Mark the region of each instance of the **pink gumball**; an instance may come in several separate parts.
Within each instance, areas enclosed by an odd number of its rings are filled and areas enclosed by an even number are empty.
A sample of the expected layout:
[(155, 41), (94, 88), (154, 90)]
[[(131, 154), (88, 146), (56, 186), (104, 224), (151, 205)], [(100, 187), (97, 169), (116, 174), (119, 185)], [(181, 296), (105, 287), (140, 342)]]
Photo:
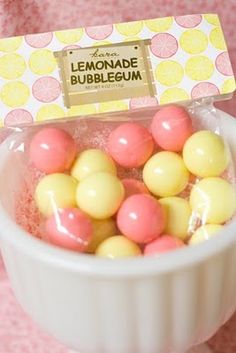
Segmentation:
[(153, 137), (155, 141), (162, 149), (170, 151), (177, 152), (181, 151), (186, 141), (193, 132), (193, 128), (191, 119), (189, 115), (186, 110), (182, 107), (178, 106), (169, 106), (164, 108), (163, 108), (156, 113), (152, 121), (151, 130)]
[(138, 124), (134, 123), (126, 123), (121, 125), (113, 131), (111, 133), (109, 137), (108, 144), (108, 150), (113, 159), (119, 164), (124, 167), (131, 168), (136, 168), (142, 166), (149, 158), (152, 154), (154, 147), (154, 142), (151, 135), (146, 128)]
[(126, 199), (121, 206), (118, 212), (117, 219), (117, 223), (119, 228), (122, 233), (131, 240), (137, 243), (147, 243), (158, 237), (162, 232), (165, 226), (165, 214), (163, 209), (159, 202), (153, 197), (149, 195), (143, 194), (136, 194)]
[(163, 235), (146, 245), (144, 249), (144, 255), (160, 255), (163, 253), (178, 249), (185, 246), (184, 242), (178, 238), (170, 235)]
[(147, 188), (144, 183), (136, 179), (132, 178), (126, 178), (122, 180), (121, 180), (123, 184), (125, 191), (125, 199), (133, 195), (138, 194), (149, 194), (149, 192)]
[(30, 147), (30, 158), (35, 167), (41, 171), (47, 173), (47, 174), (65, 172), (63, 171), (69, 170), (75, 158), (76, 152), (76, 147), (75, 142), (71, 136), (65, 131), (61, 129), (57, 128), (44, 128), (34, 135), (31, 142)]
[(84, 252), (87, 248), (90, 241), (92, 237), (93, 231), (93, 227), (91, 221), (88, 216), (77, 208), (70, 208), (66, 209), (58, 209), (56, 214), (50, 217), (46, 222), (46, 229), (48, 241), (53, 244), (59, 246), (63, 248), (80, 252)]

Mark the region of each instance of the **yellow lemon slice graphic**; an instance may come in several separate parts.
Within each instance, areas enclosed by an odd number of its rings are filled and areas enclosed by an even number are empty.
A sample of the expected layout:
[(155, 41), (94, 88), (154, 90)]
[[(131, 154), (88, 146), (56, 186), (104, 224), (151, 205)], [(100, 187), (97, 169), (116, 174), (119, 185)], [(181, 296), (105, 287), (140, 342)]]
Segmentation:
[(52, 51), (47, 49), (39, 49), (32, 53), (29, 60), (29, 66), (32, 72), (38, 75), (44, 75), (49, 74), (55, 70), (57, 64)]
[(10, 107), (18, 107), (22, 106), (26, 103), (29, 98), (30, 94), (30, 91), (27, 85), (26, 85), (22, 82), (18, 81), (14, 81), (8, 83), (4, 85), (1, 92), (1, 96), (2, 102), (6, 105)]
[(183, 67), (178, 62), (174, 61), (163, 61), (157, 66), (155, 71), (156, 79), (162, 84), (168, 86), (172, 86), (177, 84), (182, 81), (184, 73)]
[(147, 26), (149, 30), (156, 32), (164, 32), (170, 29), (171, 26), (173, 22), (173, 18), (171, 17), (165, 17), (167, 18), (157, 19), (153, 19), (147, 20), (145, 21), (145, 25)]
[(44, 106), (39, 109), (37, 114), (36, 119), (38, 121), (52, 120), (57, 118), (61, 118), (65, 117), (65, 113), (64, 111), (59, 105), (55, 104), (49, 104)]
[(194, 56), (187, 61), (185, 66), (186, 74), (190, 79), (197, 81), (204, 81), (209, 79), (212, 75), (214, 71), (214, 65), (213, 63), (208, 57), (204, 56)]
[(0, 77), (11, 80), (17, 79), (23, 75), (26, 69), (26, 65), (25, 61), (23, 57), (17, 54), (13, 53), (8, 53), (10, 54), (6, 54), (1, 57), (0, 58)]

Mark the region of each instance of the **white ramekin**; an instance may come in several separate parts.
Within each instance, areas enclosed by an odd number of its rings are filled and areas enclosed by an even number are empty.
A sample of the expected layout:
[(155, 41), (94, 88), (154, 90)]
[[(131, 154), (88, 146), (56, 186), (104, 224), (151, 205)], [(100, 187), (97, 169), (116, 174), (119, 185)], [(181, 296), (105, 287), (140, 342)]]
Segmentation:
[[(4, 261), (15, 295), (27, 313), (47, 332), (70, 347), (83, 353), (182, 353), (191, 346), (203, 342), (213, 335), (216, 331), (234, 312), (236, 305), (236, 221), (226, 226), (219, 236), (199, 246), (177, 251), (158, 258), (152, 257), (121, 260), (113, 261), (75, 254), (49, 245), (31, 236), (13, 222), (12, 216), (14, 205), (14, 185), (17, 189), (20, 177), (16, 169), (15, 154), (8, 149), (9, 141), (7, 140), (0, 146), (0, 245)], [(223, 128), (234, 154), (234, 163), (236, 163), (236, 121), (225, 113), (221, 113)]]

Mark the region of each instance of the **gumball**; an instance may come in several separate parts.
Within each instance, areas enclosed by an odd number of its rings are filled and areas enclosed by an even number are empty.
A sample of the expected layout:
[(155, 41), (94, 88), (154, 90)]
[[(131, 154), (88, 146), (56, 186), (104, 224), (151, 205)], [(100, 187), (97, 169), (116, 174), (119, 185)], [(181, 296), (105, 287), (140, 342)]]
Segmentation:
[(87, 248), (89, 243), (92, 238), (93, 230), (92, 223), (88, 216), (77, 208), (70, 208), (66, 209), (60, 209), (47, 220), (45, 226), (48, 237), (49, 242), (55, 245), (59, 246), (63, 248), (80, 252), (84, 252)]
[(72, 208), (76, 206), (76, 193), (77, 181), (72, 177), (68, 175), (60, 173), (56, 173), (47, 175), (40, 180), (36, 188), (34, 197), (37, 206), (40, 212), (45, 216), (49, 216), (53, 213), (57, 212), (57, 208)]
[(96, 255), (102, 257), (110, 258), (111, 259), (129, 257), (137, 256), (141, 255), (141, 251), (137, 244), (123, 236), (119, 235), (116, 235), (105, 240), (99, 245), (96, 251)]
[(181, 151), (183, 147), (186, 140), (190, 137), (193, 132), (193, 128), (191, 119), (189, 115), (186, 110), (182, 107), (178, 106), (169, 106), (161, 109), (156, 113), (152, 121), (151, 130), (153, 137), (155, 141), (162, 149), (170, 151), (177, 152)]
[(162, 205), (166, 213), (166, 225), (164, 231), (165, 234), (170, 234), (183, 240), (185, 240), (188, 234), (189, 223), (191, 214), (191, 209), (188, 201), (180, 197), (168, 197), (166, 198), (159, 199), (160, 204)]
[(143, 194), (136, 194), (126, 199), (122, 204), (118, 212), (117, 217), (117, 223), (118, 227), (123, 234), (127, 237), (133, 241), (137, 243), (147, 243), (158, 237), (164, 229), (165, 225), (165, 216), (164, 211), (162, 207), (158, 201), (153, 197), (149, 195)]
[(225, 170), (229, 163), (229, 154), (227, 149), (222, 138), (218, 135), (212, 132), (213, 131), (203, 130), (195, 133), (187, 140), (184, 146), (183, 153), (183, 158), (186, 165), (189, 171), (193, 174), (200, 177), (210, 177), (219, 176)]
[(126, 123), (121, 125), (113, 131), (111, 133), (109, 137), (108, 144), (108, 151), (112, 158), (120, 165), (127, 168), (137, 168), (142, 166), (149, 158), (152, 155), (154, 147), (154, 143), (151, 135), (146, 128), (136, 123)]
[(143, 179), (146, 185), (150, 192), (157, 196), (164, 197), (173, 196), (178, 194), (185, 189), (188, 183), (189, 173), (181, 157), (177, 153), (165, 151), (157, 153), (151, 157), (145, 165), (143, 171)]
[(167, 236), (166, 234), (161, 236), (145, 246), (144, 251), (144, 255), (148, 256), (153, 255), (160, 255), (167, 252), (172, 251), (185, 246), (184, 242), (180, 239), (176, 237), (168, 235)]
[(222, 224), (230, 219), (234, 214), (236, 210), (236, 192), (233, 186), (227, 181), (221, 178), (217, 177), (203, 179), (194, 186), (190, 194), (190, 203), (192, 210), (196, 215), (202, 219), (203, 223)]
[(78, 185), (76, 193), (77, 205), (81, 209), (93, 218), (98, 219), (105, 219), (110, 217), (116, 213), (120, 205), (124, 198), (124, 189), (123, 185), (119, 179), (115, 176), (109, 173), (99, 172), (101, 173), (95, 173), (82, 180)]
[(194, 233), (190, 239), (189, 242), (190, 245), (196, 245), (201, 243), (209, 239), (217, 234), (223, 227), (222, 225), (216, 224), (207, 224), (198, 228)]
[(44, 128), (34, 135), (30, 144), (30, 148), (29, 152), (31, 161), (37, 169), (43, 172), (48, 174), (53, 173), (60, 173), (69, 170), (74, 160), (76, 153), (76, 147), (75, 142), (71, 136), (65, 131), (61, 129), (57, 128)]
[(144, 183), (136, 179), (132, 178), (127, 178), (121, 180), (125, 190), (125, 198), (127, 198), (135, 194), (140, 194), (144, 193), (145, 194), (149, 194), (149, 192), (147, 188)]
[(114, 162), (110, 156), (101, 150), (97, 149), (89, 149), (80, 153), (77, 158), (73, 165), (71, 172), (71, 175), (77, 179), (79, 181), (83, 180), (85, 178), (94, 173), (101, 172), (105, 172), (110, 173), (116, 175), (116, 167)]
[(110, 219), (100, 220), (92, 220), (93, 231), (92, 238), (88, 246), (87, 251), (89, 253), (94, 253), (98, 246), (106, 239), (117, 234), (117, 229), (115, 221), (113, 219), (109, 218)]

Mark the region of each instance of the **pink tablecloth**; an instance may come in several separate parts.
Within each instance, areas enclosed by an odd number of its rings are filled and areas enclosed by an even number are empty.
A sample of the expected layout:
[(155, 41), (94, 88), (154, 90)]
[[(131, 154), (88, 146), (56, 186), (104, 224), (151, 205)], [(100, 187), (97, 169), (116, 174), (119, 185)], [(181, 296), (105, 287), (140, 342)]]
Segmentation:
[[(60, 29), (103, 24), (147, 18), (160, 17), (168, 15), (180, 15), (194, 13), (203, 13), (212, 12), (220, 15), (229, 48), (235, 72), (236, 70), (236, 0), (197, 0), (193, 1), (187, 0), (93, 0), (0, 0), (0, 37)], [(15, 300), (3, 267), (0, 261), (0, 353), (70, 353), (67, 349), (39, 330), (23, 312)], [(215, 353), (236, 353), (236, 314), (219, 332), (208, 344)], [(236, 98), (230, 101), (221, 103), (219, 107), (236, 116)]]

